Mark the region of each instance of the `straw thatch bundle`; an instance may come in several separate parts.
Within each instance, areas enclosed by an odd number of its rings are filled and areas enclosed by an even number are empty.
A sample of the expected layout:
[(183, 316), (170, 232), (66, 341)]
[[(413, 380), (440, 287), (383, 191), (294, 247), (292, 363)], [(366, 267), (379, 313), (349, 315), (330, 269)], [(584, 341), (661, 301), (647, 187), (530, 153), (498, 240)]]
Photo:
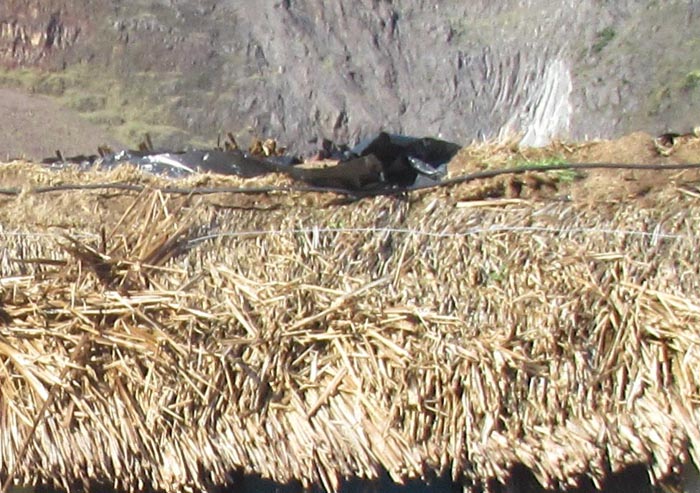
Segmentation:
[(655, 479), (663, 478), (699, 450), (700, 320), (698, 237), (700, 206), (697, 192), (668, 187), (646, 202), (584, 203), (505, 199), (488, 202), (463, 202), (459, 187), (400, 198), (382, 197), (329, 206), (330, 198), (284, 194), (241, 206), (186, 199), (169, 200), (154, 191), (136, 196), (121, 220), (90, 231), (11, 229), (0, 232), (0, 461), (0, 476), (20, 482), (53, 481), (68, 487), (75, 481), (101, 481), (132, 490), (150, 486), (168, 491), (225, 483), (231, 471), (254, 472), (283, 483), (293, 479), (334, 489), (342, 477), (373, 477), (384, 467), (395, 480), (444, 472), (468, 486), (507, 481), (513, 466), (524, 464), (544, 486), (572, 485), (586, 475), (597, 481), (630, 464), (645, 463)]

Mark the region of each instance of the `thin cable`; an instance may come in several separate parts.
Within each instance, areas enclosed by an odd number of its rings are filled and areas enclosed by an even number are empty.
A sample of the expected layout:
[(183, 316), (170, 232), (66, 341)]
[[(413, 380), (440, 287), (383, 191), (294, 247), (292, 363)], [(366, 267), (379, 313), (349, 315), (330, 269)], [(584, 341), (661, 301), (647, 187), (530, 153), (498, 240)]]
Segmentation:
[[(507, 232), (522, 233), (542, 233), (568, 235), (575, 234), (597, 234), (640, 237), (657, 239), (681, 240), (690, 238), (686, 235), (670, 233), (659, 231), (650, 232), (621, 229), (595, 228), (577, 227), (563, 228), (532, 226), (518, 226), (493, 225), (486, 227), (478, 227), (470, 228), (463, 232), (438, 232), (407, 228), (375, 227), (341, 228), (323, 227), (291, 228), (279, 230), (262, 230), (234, 231), (213, 233), (197, 237), (188, 241), (189, 247), (211, 240), (222, 238), (240, 238), (264, 236), (275, 236), (305, 234), (357, 234), (384, 233), (422, 236), (443, 239), (468, 237), (483, 233), (503, 233)], [(15, 231), (4, 232), (0, 231), (0, 236), (64, 238), (61, 234), (49, 233), (38, 233)], [(85, 232), (75, 232), (73, 236), (94, 239), (100, 235)]]
[[(28, 238), (32, 237), (37, 238), (45, 237), (46, 238), (63, 238), (62, 234), (48, 232), (48, 233), (33, 232), (21, 231), (4, 231), (0, 230), (0, 237), (3, 236), (25, 237)], [(100, 238), (100, 235), (92, 233), (84, 232), (74, 232), (76, 233), (71, 233), (73, 236), (85, 238)]]
[(210, 240), (222, 238), (239, 238), (263, 236), (274, 236), (302, 234), (342, 234), (373, 233), (387, 233), (413, 235), (437, 238), (461, 238), (484, 233), (500, 233), (505, 232), (530, 233), (587, 234), (595, 233), (608, 235), (633, 236), (647, 238), (680, 240), (689, 238), (685, 235), (659, 232), (649, 232), (619, 229), (606, 229), (581, 227), (569, 228), (558, 228), (531, 226), (515, 226), (494, 225), (490, 226), (470, 228), (463, 232), (437, 232), (404, 228), (320, 228), (316, 227), (302, 228), (294, 228), (279, 230), (260, 230), (221, 232), (206, 235), (189, 240), (190, 246)]

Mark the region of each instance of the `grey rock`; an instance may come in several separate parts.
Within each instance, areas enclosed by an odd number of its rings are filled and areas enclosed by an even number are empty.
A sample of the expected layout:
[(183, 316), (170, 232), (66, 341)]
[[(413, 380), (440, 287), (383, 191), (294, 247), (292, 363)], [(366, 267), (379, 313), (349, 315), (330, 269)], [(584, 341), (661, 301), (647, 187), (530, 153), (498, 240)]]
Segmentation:
[(39, 66), (56, 70), (87, 62), (118, 74), (121, 84), (144, 80), (143, 74), (150, 74), (154, 85), (145, 87), (164, 107), (163, 123), (183, 130), (188, 137), (213, 139), (219, 131), (233, 131), (238, 137), (252, 134), (276, 137), (296, 152), (312, 152), (323, 138), (351, 145), (380, 130), (410, 135), (430, 135), (461, 143), (515, 132), (523, 135), (525, 144), (541, 145), (554, 138), (614, 137), (637, 129), (656, 133), (696, 126), (700, 91), (688, 76), (698, 69), (700, 10), (697, 1), (505, 0), (501, 1), (347, 0), (288, 0), (264, 2), (249, 0), (120, 0), (8, 0), (0, 5), (0, 62), (7, 66)]

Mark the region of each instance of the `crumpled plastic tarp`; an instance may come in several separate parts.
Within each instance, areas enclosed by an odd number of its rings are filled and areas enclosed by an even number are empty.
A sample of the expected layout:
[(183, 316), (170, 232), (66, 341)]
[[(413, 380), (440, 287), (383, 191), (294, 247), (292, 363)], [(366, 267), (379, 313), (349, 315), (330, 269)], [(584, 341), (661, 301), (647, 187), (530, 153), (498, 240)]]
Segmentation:
[(52, 168), (76, 166), (80, 169), (112, 169), (120, 165), (128, 163), (150, 173), (176, 178), (206, 172), (250, 178), (270, 173), (283, 173), (294, 179), (315, 187), (353, 191), (378, 190), (389, 188), (410, 188), (439, 182), (447, 174), (447, 164), (462, 147), (454, 143), (428, 137), (418, 138), (380, 132), (377, 136), (364, 141), (354, 148), (343, 152), (334, 165), (323, 167), (299, 167), (301, 161), (293, 156), (262, 157), (236, 149), (232, 150), (211, 149), (176, 152), (150, 151), (122, 151), (101, 156), (78, 156), (66, 158), (61, 157), (45, 159), (43, 163)]

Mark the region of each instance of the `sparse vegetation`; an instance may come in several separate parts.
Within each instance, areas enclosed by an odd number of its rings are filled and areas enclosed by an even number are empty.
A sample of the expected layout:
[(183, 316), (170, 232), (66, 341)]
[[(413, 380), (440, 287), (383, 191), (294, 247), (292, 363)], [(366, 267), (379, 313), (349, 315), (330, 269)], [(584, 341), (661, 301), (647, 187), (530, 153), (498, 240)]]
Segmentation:
[[(528, 166), (543, 167), (555, 165), (562, 165), (568, 162), (563, 156), (548, 156), (537, 160), (527, 160), (519, 162), (517, 165), (523, 167)], [(576, 170), (568, 170), (559, 170), (550, 172), (555, 175), (558, 181), (566, 183), (570, 183), (578, 179), (582, 178), (582, 174)]]
[(118, 140), (127, 145), (135, 145), (146, 133), (150, 134), (157, 145), (165, 145), (177, 148), (189, 145), (203, 145), (207, 143), (172, 125), (172, 120), (169, 109), (161, 96), (164, 91), (160, 90), (164, 85), (171, 83), (171, 79), (150, 73), (133, 73), (127, 80), (98, 67), (85, 64), (72, 65), (61, 72), (45, 72), (29, 69), (21, 69), (0, 71), (0, 85), (22, 88), (27, 91), (55, 98), (61, 105), (79, 111), (85, 119), (104, 128)]
[(684, 79), (683, 89), (687, 90), (691, 90), (695, 89), (700, 86), (700, 70), (694, 70), (687, 73)]
[(691, 97), (693, 92), (700, 87), (700, 69), (696, 69), (685, 71), (679, 67), (672, 70), (668, 70), (660, 81), (659, 87), (651, 93), (648, 99), (648, 109), (647, 114), (651, 116), (655, 116), (667, 111), (674, 105), (676, 101), (685, 100), (689, 97)]
[(501, 266), (500, 268), (488, 271), (488, 277), (489, 281), (497, 283), (503, 282), (507, 276), (507, 267)]
[(599, 53), (615, 38), (616, 34), (615, 30), (611, 27), (607, 27), (601, 31), (597, 33), (596, 40), (591, 48), (594, 53)]

